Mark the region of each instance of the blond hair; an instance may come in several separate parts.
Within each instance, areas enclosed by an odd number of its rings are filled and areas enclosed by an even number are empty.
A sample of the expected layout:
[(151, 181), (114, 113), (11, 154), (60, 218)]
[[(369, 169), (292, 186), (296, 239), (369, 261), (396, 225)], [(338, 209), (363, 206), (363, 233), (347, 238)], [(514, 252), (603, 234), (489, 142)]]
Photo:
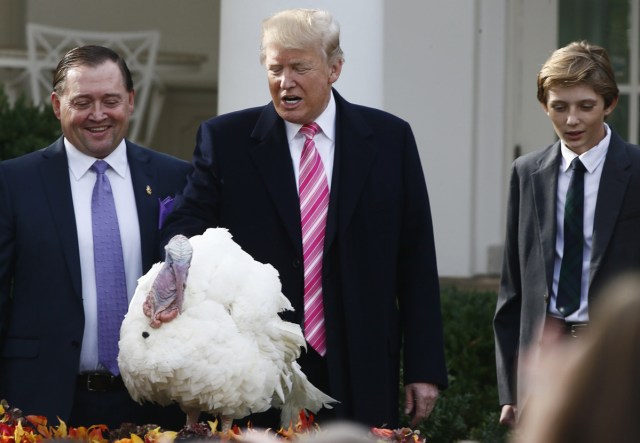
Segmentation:
[(344, 56), (340, 45), (339, 36), (340, 32), (339, 25), (329, 12), (315, 9), (302, 9), (298, 8), (281, 11), (263, 21), (261, 44), (260, 61), (263, 65), (266, 57), (265, 53), (267, 45), (274, 44), (286, 49), (306, 49), (314, 47), (319, 47), (325, 57), (328, 64), (332, 65), (339, 61), (344, 61)]

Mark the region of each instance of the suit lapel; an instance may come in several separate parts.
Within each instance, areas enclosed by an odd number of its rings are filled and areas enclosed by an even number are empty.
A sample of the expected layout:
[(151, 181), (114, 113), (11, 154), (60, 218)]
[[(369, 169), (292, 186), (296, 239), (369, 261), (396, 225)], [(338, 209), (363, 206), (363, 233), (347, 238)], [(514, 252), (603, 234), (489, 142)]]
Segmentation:
[(77, 229), (69, 176), (69, 167), (62, 137), (53, 144), (44, 150), (42, 154), (45, 160), (40, 166), (40, 173), (43, 179), (44, 191), (49, 204), (51, 217), (54, 221), (62, 250), (69, 270), (74, 292), (80, 299), (82, 294), (81, 273)]
[(372, 141), (372, 131), (370, 127), (356, 110), (334, 90), (334, 95), (336, 102), (336, 141), (330, 202), (328, 216), (325, 244), (325, 251), (329, 249), (332, 244), (338, 230), (344, 231), (349, 224), (360, 196), (363, 191), (366, 180), (372, 166), (376, 151)]
[(539, 167), (531, 176), (535, 209), (534, 210), (538, 221), (539, 231), (539, 235), (545, 266), (547, 285), (548, 289), (552, 287), (555, 256), (556, 232), (556, 211), (558, 172), (560, 157), (560, 145), (558, 141), (539, 159)]
[(256, 144), (249, 149), (250, 156), (267, 189), (288, 233), (294, 247), (302, 256), (302, 244), (299, 202), (291, 158), (283, 120), (278, 116), (272, 104), (268, 104), (264, 109), (251, 135)]
[(153, 265), (154, 258), (155, 242), (154, 241), (158, 227), (158, 210), (157, 197), (153, 191), (154, 178), (151, 169), (148, 165), (151, 160), (150, 156), (140, 147), (126, 140), (127, 148), (127, 155), (129, 166), (131, 173), (131, 178), (136, 204), (137, 213), (140, 232), (142, 264), (144, 273)]
[[(334, 90), (336, 102), (336, 142), (325, 244), (325, 252), (331, 245), (338, 229), (344, 229), (348, 226), (362, 191), (373, 162), (375, 150), (371, 140), (372, 131), (358, 112)], [(293, 244), (297, 251), (302, 255), (302, 244), (300, 223), (299, 203), (291, 157), (283, 121), (277, 114), (271, 103), (264, 108), (251, 136), (256, 140), (256, 145), (250, 149), (250, 155), (269, 192)], [(345, 174), (340, 171), (350, 171)]]
[(615, 227), (617, 218), (623, 203), (626, 189), (631, 176), (629, 168), (631, 164), (626, 152), (624, 142), (613, 132), (603, 167), (598, 190), (598, 194), (594, 218), (594, 224), (591, 261), (590, 266), (590, 285), (593, 280), (607, 249), (610, 240)]

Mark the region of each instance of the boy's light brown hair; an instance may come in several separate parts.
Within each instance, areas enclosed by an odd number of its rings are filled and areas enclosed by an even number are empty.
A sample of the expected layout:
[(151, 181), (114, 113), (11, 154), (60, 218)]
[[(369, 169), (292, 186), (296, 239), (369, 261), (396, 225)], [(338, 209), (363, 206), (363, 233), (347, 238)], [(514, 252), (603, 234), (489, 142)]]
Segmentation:
[(572, 86), (580, 84), (589, 86), (604, 99), (605, 108), (609, 107), (618, 96), (619, 92), (608, 53), (603, 47), (591, 44), (584, 40), (573, 42), (553, 52), (542, 67), (537, 77), (537, 98), (540, 103), (546, 104), (548, 97), (548, 93), (551, 88)]

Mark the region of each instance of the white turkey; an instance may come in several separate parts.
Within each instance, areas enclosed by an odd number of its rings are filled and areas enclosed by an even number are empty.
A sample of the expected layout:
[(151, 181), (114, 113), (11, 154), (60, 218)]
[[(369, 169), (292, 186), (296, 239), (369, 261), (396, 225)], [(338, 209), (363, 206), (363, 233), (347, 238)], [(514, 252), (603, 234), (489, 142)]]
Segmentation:
[(285, 427), (296, 423), (299, 412), (304, 409), (315, 413), (322, 407), (329, 407), (334, 400), (311, 384), (296, 361), (306, 343), (299, 325), (282, 320), (277, 313), (293, 309), (288, 299), (282, 294), (278, 273), (271, 265), (257, 262), (236, 244), (227, 229), (208, 229), (203, 235), (191, 237), (175, 236), (166, 247), (166, 262), (157, 263), (141, 278), (121, 328), (118, 362), (123, 380), (133, 399), (139, 402), (152, 401), (165, 406), (175, 401), (187, 415), (187, 424), (196, 422), (202, 411), (221, 417), (224, 429), (229, 429), (232, 420), (266, 410), (273, 406), (281, 409), (281, 424)]

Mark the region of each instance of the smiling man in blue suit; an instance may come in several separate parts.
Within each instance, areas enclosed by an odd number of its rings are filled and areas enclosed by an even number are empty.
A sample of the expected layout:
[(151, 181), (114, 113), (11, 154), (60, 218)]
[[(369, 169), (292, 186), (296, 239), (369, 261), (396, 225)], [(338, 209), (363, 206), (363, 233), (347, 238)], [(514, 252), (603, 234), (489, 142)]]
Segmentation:
[[(119, 325), (140, 276), (158, 260), (158, 223), (164, 200), (182, 190), (190, 167), (188, 163), (134, 144), (125, 139), (134, 104), (134, 90), (131, 75), (123, 59), (110, 49), (98, 46), (84, 46), (68, 51), (54, 73), (52, 99), (54, 113), (61, 122), (63, 136), (46, 148), (0, 164), (0, 397), (29, 414), (45, 415), (53, 425), (58, 417), (73, 426), (103, 423), (113, 428), (124, 422), (155, 423), (178, 428), (185, 418), (178, 409), (137, 405), (129, 396), (120, 377), (116, 362)], [(105, 234), (114, 233), (112, 247), (101, 247)], [(117, 303), (120, 312), (105, 312)], [(110, 290), (108, 303), (102, 300)]]
[(341, 418), (377, 426), (397, 426), (400, 355), (403, 349), (406, 409), (416, 423), (431, 414), (440, 388), (448, 384), (444, 358), (438, 277), (431, 216), (426, 184), (410, 124), (388, 113), (346, 102), (332, 87), (340, 75), (344, 60), (339, 42), (339, 27), (327, 11), (296, 9), (279, 13), (264, 21), (261, 58), (266, 70), (272, 101), (265, 106), (216, 117), (200, 125), (193, 162), (194, 166), (181, 202), (167, 220), (163, 241), (178, 233), (192, 236), (210, 227), (228, 227), (236, 242), (257, 260), (271, 264), (279, 271), (283, 292), (295, 309), (286, 319), (300, 324), (309, 343), (299, 362), (312, 383), (339, 401), (332, 411), (320, 411), (319, 420)]

